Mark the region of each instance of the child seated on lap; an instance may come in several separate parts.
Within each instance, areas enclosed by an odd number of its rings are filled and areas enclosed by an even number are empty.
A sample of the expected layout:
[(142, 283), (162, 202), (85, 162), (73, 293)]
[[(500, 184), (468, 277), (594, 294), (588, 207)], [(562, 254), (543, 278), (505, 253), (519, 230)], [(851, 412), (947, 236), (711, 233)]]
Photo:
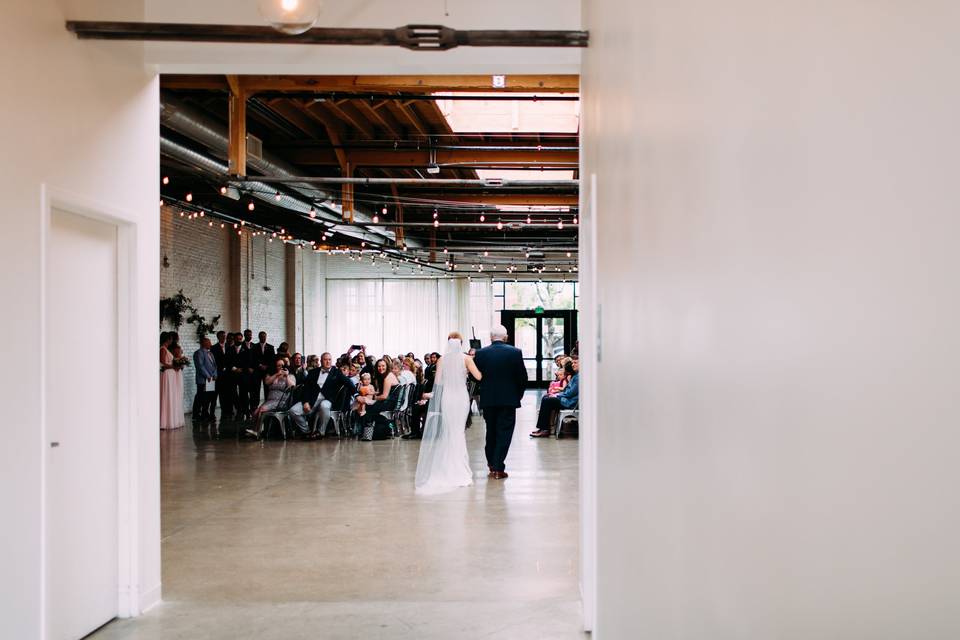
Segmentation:
[(363, 416), (366, 412), (366, 406), (375, 403), (374, 397), (376, 394), (375, 388), (371, 383), (371, 373), (365, 373), (360, 376), (360, 384), (358, 388), (358, 394), (354, 408), (358, 415)]

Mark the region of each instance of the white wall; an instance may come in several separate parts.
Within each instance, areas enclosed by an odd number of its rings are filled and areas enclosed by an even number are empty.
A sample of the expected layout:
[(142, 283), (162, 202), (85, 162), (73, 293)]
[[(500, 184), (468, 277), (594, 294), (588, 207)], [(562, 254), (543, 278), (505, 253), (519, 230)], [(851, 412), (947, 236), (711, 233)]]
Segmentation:
[[(139, 584), (133, 585), (146, 602), (159, 597), (160, 574), (159, 555), (158, 386), (155, 329), (158, 292), (158, 87), (156, 78), (144, 72), (140, 46), (78, 42), (63, 28), (64, 14), (60, 2), (41, 0), (28, 3), (6, 3), (0, 26), (0, 69), (7, 85), (0, 95), (0, 136), (4, 149), (0, 156), (0, 210), (5, 230), (0, 236), (0, 296), (5, 307), (0, 319), (5, 365), (0, 372), (0, 386), (4, 391), (3, 445), (0, 454), (0, 638), (39, 638), (41, 618), (41, 461), (45, 443), (40, 440), (41, 340), (41, 189), (42, 185), (136, 215), (142, 220), (136, 240), (138, 297), (134, 303), (137, 330), (152, 330), (134, 335), (140, 367), (133, 372), (133, 404), (137, 409), (136, 432), (142, 475), (138, 488), (143, 518), (134, 524), (140, 535)], [(84, 311), (77, 308), (75, 352), (62, 354), (61, 363), (83, 375), (84, 359), (97, 356), (84, 350)], [(142, 4), (126, 3), (127, 18), (142, 19)], [(89, 1), (71, 9), (99, 9)], [(77, 416), (76, 428), (83, 428), (83, 416)], [(77, 277), (83, 277), (83, 265), (77, 265)]]
[(948, 2), (713, 2), (690, 0), (591, 0), (582, 4), (592, 43), (583, 60), (584, 175), (598, 174), (598, 296), (602, 305), (603, 364), (599, 372), (599, 604), (595, 638), (798, 638), (951, 638), (960, 636), (958, 545), (960, 538), (960, 375), (960, 262), (957, 196), (960, 87), (954, 80), (960, 58), (960, 5)]
[[(327, 47), (280, 45), (231, 45), (175, 43), (149, 43), (146, 48), (148, 61), (164, 73), (333, 74), (433, 74), (456, 73), (466, 74), (579, 73), (580, 49), (498, 48), (463, 47), (443, 53), (408, 51), (392, 47)], [(484, 2), (469, 0), (446, 0), (450, 16), (444, 16), (444, 0), (367, 0), (360, 2), (325, 2), (318, 27), (391, 28), (409, 24), (439, 24), (461, 29), (548, 29), (575, 30), (580, 28), (580, 4), (578, 0), (488, 0)], [(147, 0), (147, 19), (160, 22), (195, 22), (199, 23), (264, 24), (254, 1), (210, 0), (200, 3), (189, 0)]]

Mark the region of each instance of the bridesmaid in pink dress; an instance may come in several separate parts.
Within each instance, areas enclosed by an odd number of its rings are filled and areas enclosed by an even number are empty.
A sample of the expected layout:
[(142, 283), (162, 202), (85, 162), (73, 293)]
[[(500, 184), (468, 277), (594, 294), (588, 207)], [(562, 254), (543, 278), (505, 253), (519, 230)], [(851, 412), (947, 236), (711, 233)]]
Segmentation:
[(174, 334), (162, 332), (160, 338), (160, 363), (161, 367), (160, 384), (160, 426), (162, 430), (183, 428), (185, 424), (183, 404), (182, 372), (174, 369), (173, 364), (174, 358), (169, 349)]

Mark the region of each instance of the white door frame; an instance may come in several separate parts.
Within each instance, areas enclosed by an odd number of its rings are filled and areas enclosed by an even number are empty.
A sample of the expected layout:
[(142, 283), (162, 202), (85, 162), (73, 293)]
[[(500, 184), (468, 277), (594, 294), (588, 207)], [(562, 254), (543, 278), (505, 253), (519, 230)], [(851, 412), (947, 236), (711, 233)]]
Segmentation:
[(41, 267), (40, 414), (39, 442), (41, 465), (41, 637), (46, 638), (47, 599), (46, 514), (47, 505), (46, 466), (48, 440), (46, 407), (47, 301), (48, 289), (47, 252), (56, 249), (50, 246), (51, 213), (55, 209), (117, 226), (117, 354), (118, 500), (118, 614), (121, 618), (140, 614), (139, 574), (140, 570), (138, 477), (140, 472), (138, 439), (135, 418), (137, 414), (136, 391), (132, 382), (136, 369), (136, 329), (137, 271), (136, 250), (138, 221), (134, 212), (121, 210), (106, 202), (97, 201), (43, 183), (41, 191), (40, 263)]

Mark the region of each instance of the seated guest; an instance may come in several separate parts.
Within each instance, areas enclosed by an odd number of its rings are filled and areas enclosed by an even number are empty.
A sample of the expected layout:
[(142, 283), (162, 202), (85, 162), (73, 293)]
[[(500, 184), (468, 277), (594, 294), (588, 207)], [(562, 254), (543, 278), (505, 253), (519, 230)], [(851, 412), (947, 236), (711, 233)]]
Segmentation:
[(579, 363), (578, 359), (574, 359), (571, 364), (573, 375), (565, 389), (556, 396), (545, 396), (541, 401), (538, 417), (537, 430), (530, 434), (533, 437), (549, 437), (553, 420), (553, 413), (562, 409), (570, 409), (578, 407), (578, 393)]
[(365, 416), (368, 422), (372, 420), (382, 411), (386, 409), (391, 390), (399, 384), (399, 380), (388, 367), (386, 360), (382, 359), (376, 362), (376, 373), (372, 376), (377, 393), (374, 397), (375, 402), (369, 406)]
[(338, 369), (333, 367), (332, 355), (328, 352), (321, 354), (320, 367), (311, 369), (306, 380), (288, 412), (291, 419), (300, 431), (305, 434), (309, 433), (309, 420), (314, 414), (319, 413), (318, 427), (313, 437), (322, 437), (324, 433), (333, 409), (332, 404), (341, 393), (357, 394), (356, 386)]
[(281, 357), (290, 358), (289, 349), (289, 344), (286, 342), (281, 342), (276, 351), (276, 356)]
[(370, 374), (362, 374), (360, 377), (360, 384), (358, 388), (358, 394), (355, 401), (354, 410), (360, 417), (366, 414), (366, 407), (374, 402), (373, 398), (376, 393), (372, 383)]
[(548, 395), (555, 396), (565, 389), (574, 374), (572, 366), (573, 358), (565, 358), (559, 365), (555, 376), (555, 380), (551, 382), (548, 388)]
[(370, 373), (374, 378), (376, 373), (376, 366), (375, 359), (371, 356), (365, 356), (363, 363), (361, 366), (359, 373)]
[(267, 392), (264, 402), (258, 406), (253, 415), (256, 425), (255, 430), (247, 429), (247, 433), (258, 437), (261, 435), (263, 414), (281, 409), (280, 405), (287, 391), (296, 385), (295, 377), (290, 374), (283, 358), (275, 358), (274, 372), (265, 376), (263, 382)]
[(412, 358), (406, 356), (402, 361), (400, 368), (400, 372), (398, 376), (401, 385), (415, 385), (418, 381), (414, 372), (415, 368), (415, 364)]
[(303, 356), (298, 352), (291, 357), (290, 368), (291, 373), (295, 378), (298, 385), (302, 384), (305, 382), (307, 374), (307, 370), (303, 365)]

